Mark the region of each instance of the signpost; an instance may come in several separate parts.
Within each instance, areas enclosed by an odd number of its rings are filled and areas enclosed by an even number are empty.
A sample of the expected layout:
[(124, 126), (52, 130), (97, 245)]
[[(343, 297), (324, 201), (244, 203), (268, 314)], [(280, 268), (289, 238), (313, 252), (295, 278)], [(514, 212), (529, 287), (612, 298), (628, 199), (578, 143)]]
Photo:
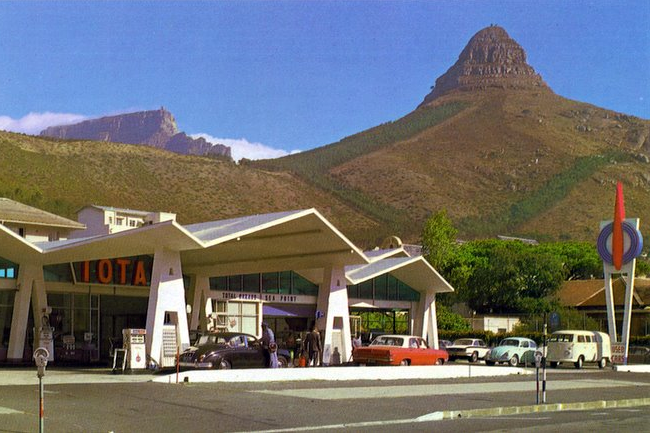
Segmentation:
[(618, 181), (613, 220), (601, 222), (601, 229), (597, 242), (597, 250), (603, 261), (605, 284), (605, 298), (607, 307), (608, 327), (610, 339), (613, 343), (619, 341), (616, 325), (615, 314), (615, 305), (612, 280), (614, 275), (626, 275), (624, 279), (626, 288), (625, 293), (623, 319), (620, 342), (622, 349), (618, 345), (612, 344), (612, 363), (625, 363), (628, 353), (634, 291), (636, 257), (640, 255), (643, 248), (643, 238), (639, 228), (639, 218), (625, 218), (625, 214), (622, 184)]
[(626, 354), (625, 349), (625, 344), (621, 342), (615, 342), (617, 343), (611, 342), (611, 363), (619, 365), (627, 365), (627, 360), (625, 354)]

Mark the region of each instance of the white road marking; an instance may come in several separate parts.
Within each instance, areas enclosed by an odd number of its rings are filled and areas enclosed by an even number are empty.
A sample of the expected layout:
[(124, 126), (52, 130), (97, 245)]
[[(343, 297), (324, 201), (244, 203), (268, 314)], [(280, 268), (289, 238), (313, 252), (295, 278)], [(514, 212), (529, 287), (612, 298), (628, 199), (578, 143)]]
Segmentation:
[[(463, 410), (459, 411), (437, 411), (414, 418), (405, 419), (359, 422), (312, 426), (304, 426), (288, 428), (263, 430), (255, 430), (256, 433), (270, 433), (304, 431), (351, 429), (378, 426), (405, 424), (412, 424), (464, 418), (491, 419), (504, 416), (510, 419), (519, 419), (527, 421), (548, 419), (552, 417), (533, 416), (541, 411), (555, 412), (563, 410), (577, 411), (590, 410), (595, 406), (603, 407), (628, 406), (650, 406), (650, 398), (646, 399), (630, 399), (624, 400), (583, 402), (559, 404), (518, 406)], [(531, 413), (532, 417), (521, 417), (513, 418), (513, 415), (522, 415)]]
[[(531, 381), (523, 382), (504, 382), (464, 384), (440, 384), (363, 387), (302, 388), (298, 389), (270, 390), (256, 390), (252, 392), (291, 397), (321, 400), (392, 398), (442, 395), (481, 394), (503, 392), (536, 392), (536, 382)], [(611, 380), (587, 380), (547, 382), (547, 393), (563, 390), (597, 388), (605, 388), (629, 386), (649, 386), (635, 382), (631, 382)]]
[(25, 412), (15, 410), (10, 408), (4, 407), (0, 407), (0, 415), (15, 414), (22, 414)]

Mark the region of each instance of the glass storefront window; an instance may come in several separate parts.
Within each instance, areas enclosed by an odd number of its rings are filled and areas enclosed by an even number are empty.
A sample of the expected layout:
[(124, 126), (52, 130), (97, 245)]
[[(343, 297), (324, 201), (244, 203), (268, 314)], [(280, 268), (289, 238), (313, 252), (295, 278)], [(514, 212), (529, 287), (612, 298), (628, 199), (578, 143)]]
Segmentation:
[(288, 294), (314, 296), (318, 296), (318, 285), (314, 284), (292, 271), (284, 271), (280, 272), (272, 272), (260, 274), (232, 275), (233, 276), (210, 277), (210, 290), (229, 291), (237, 292), (242, 291), (252, 293), (260, 293), (260, 288), (262, 293)]
[(292, 293), (292, 271), (284, 271), (279, 273), (279, 294), (288, 294)]
[(242, 291), (242, 275), (236, 275), (228, 277), (228, 290), (231, 291)]
[(69, 263), (62, 263), (64, 264), (48, 265), (43, 267), (43, 272), (45, 281), (50, 282), (71, 282), (73, 281), (71, 268)]
[(212, 290), (216, 290), (225, 291), (229, 290), (228, 285), (228, 278), (227, 276), (223, 276), (221, 277), (213, 277), (209, 278), (210, 288)]
[(12, 279), (16, 279), (18, 272), (18, 265), (8, 260), (4, 259), (0, 256), (0, 278)]
[(370, 280), (359, 284), (358, 286), (359, 292), (359, 298), (366, 299), (373, 299), (373, 282), (374, 281)]
[(387, 277), (387, 283), (388, 299), (391, 300), (397, 300), (398, 298), (398, 280), (393, 276), (389, 274)]
[(389, 274), (376, 277), (375, 279), (364, 282), (357, 285), (352, 285), (348, 286), (348, 298), (365, 299), (386, 300), (419, 301), (420, 297), (419, 293), (406, 284)]
[(398, 280), (398, 292), (399, 300), (408, 301), (419, 301), (420, 294), (404, 283)]
[(0, 348), (8, 346), (12, 317), (15, 291), (11, 290), (2, 290), (0, 293)]
[(318, 296), (318, 286), (312, 283), (306, 279), (295, 273), (293, 273), (293, 290), (292, 294), (299, 295)]
[[(61, 348), (65, 346), (64, 340), (68, 342), (72, 341), (77, 348), (82, 348), (85, 344), (96, 343), (99, 326), (99, 295), (92, 295), (85, 293), (48, 293), (48, 304), (52, 309), (50, 316), (50, 325), (54, 328), (55, 342), (55, 357), (61, 356), (65, 353)], [(85, 341), (86, 336), (90, 337), (90, 341)]]
[(262, 293), (279, 293), (279, 276), (277, 272), (272, 273), (266, 273), (262, 274)]
[(247, 274), (243, 276), (243, 291), (251, 293), (260, 293), (260, 274)]
[(389, 300), (388, 294), (388, 290), (387, 275), (382, 275), (374, 279), (375, 289), (375, 299), (380, 300)]

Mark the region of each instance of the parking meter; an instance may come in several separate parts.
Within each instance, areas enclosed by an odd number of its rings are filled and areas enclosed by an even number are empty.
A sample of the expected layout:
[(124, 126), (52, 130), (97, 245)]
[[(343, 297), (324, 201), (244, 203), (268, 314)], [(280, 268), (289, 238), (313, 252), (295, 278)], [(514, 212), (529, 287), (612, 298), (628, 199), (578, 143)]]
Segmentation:
[(38, 347), (34, 352), (33, 357), (37, 366), (38, 370), (37, 374), (39, 378), (43, 377), (45, 373), (45, 369), (47, 365), (49, 356), (49, 351), (43, 347)]
[(45, 368), (48, 362), (50, 354), (46, 347), (39, 347), (34, 351), (33, 356), (38, 370), (37, 374), (39, 381), (39, 433), (42, 433), (44, 430), (44, 401), (43, 396), (44, 396), (42, 379), (45, 374)]

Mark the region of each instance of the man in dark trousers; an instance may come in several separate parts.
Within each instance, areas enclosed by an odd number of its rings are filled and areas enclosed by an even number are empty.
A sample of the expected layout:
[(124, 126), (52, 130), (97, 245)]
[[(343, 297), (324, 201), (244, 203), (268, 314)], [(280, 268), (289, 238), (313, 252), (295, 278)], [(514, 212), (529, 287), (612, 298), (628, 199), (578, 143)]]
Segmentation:
[(260, 341), (265, 351), (265, 355), (266, 361), (267, 366), (271, 368), (278, 368), (277, 345), (275, 341), (274, 334), (266, 322), (262, 322), (262, 335)]
[(320, 366), (320, 354), (322, 350), (320, 334), (317, 327), (314, 323), (310, 331), (305, 338), (305, 349), (308, 355), (308, 359), (307, 366)]

